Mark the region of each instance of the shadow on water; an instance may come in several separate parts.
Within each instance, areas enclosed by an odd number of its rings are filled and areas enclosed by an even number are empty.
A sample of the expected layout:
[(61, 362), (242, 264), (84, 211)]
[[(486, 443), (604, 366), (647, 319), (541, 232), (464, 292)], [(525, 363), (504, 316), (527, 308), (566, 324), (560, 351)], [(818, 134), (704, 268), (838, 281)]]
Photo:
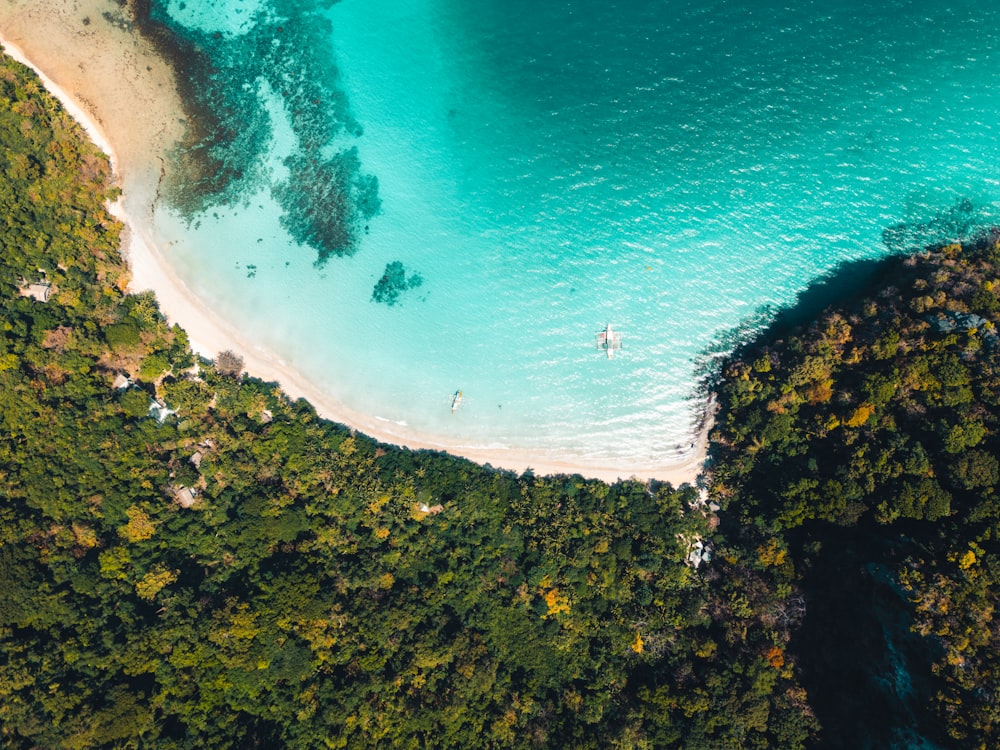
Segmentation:
[(895, 274), (899, 273), (904, 258), (915, 253), (930, 251), (957, 242), (974, 244), (988, 239), (995, 231), (1000, 219), (992, 207), (964, 198), (921, 219), (890, 225), (881, 232), (886, 255), (880, 258), (845, 261), (811, 283), (789, 305), (779, 308), (769, 305), (762, 306), (732, 329), (723, 332), (698, 356), (696, 370), (699, 376), (699, 396), (714, 390), (725, 362), (759, 346), (764, 342), (784, 338), (797, 329), (811, 325), (828, 307), (849, 305), (884, 288)]
[(891, 256), (883, 258), (843, 262), (828, 274), (816, 280), (800, 293), (793, 304), (778, 311), (770, 325), (761, 334), (767, 339), (784, 337), (796, 329), (807, 326), (819, 318), (825, 309), (851, 299), (862, 297), (880, 287), (899, 268), (900, 257)]
[(934, 213), (926, 219), (895, 224), (883, 230), (883, 242), (890, 252), (906, 254), (932, 247), (938, 247), (955, 242), (967, 243), (981, 240), (997, 223), (998, 218), (995, 213), (995, 208), (987, 204), (981, 204), (964, 197), (951, 205)]
[(715, 390), (726, 362), (740, 357), (748, 351), (760, 346), (762, 342), (779, 340), (817, 320), (827, 307), (861, 298), (880, 288), (901, 266), (902, 256), (891, 255), (880, 259), (846, 261), (813, 282), (799, 294), (793, 303), (780, 308), (768, 305), (760, 307), (737, 326), (717, 336), (716, 340), (697, 357), (696, 366), (700, 395), (707, 395)]

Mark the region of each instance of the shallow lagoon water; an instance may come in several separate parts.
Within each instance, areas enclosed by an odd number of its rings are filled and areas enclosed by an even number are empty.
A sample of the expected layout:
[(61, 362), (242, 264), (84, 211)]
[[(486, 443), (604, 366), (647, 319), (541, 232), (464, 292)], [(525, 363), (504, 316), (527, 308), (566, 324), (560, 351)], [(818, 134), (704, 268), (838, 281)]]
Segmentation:
[[(648, 0), (558, 2), (425, 0), (231, 1), (195, 11), (174, 0), (160, 7), (179, 33), (216, 41), (205, 48), (229, 59), (286, 47), (286, 69), (267, 80), (234, 67), (226, 86), (250, 93), (267, 117), (254, 166), (260, 176), (235, 199), (192, 216), (161, 207), (157, 227), (179, 276), (225, 317), (351, 408), (459, 446), (508, 446), (552, 450), (570, 460), (627, 471), (665, 464), (687, 451), (700, 406), (696, 380), (706, 352), (765, 308), (787, 304), (811, 281), (846, 260), (869, 258), (974, 230), (995, 220), (1000, 192), (997, 176), (1000, 55), (996, 11), (972, 2), (891, 2), (875, 9), (861, 3), (683, 3)], [(297, 61), (303, 49), (281, 37), (294, 19), (311, 24), (309, 60), (328, 60), (318, 85), (349, 112), (347, 126), (331, 127), (322, 154), (356, 147), (362, 170), (378, 179), (381, 212), (363, 224), (352, 254), (316, 266), (316, 250), (291, 240), (274, 187), (294, 180), (284, 160), (303, 151), (302, 103), (290, 88), (316, 68)], [(422, 279), (391, 307), (371, 301), (373, 287), (394, 260)], [(595, 348), (595, 333), (610, 321), (624, 333), (624, 348), (611, 361)], [(883, 231), (902, 222), (912, 226), (903, 245), (886, 246)], [(453, 415), (450, 397), (460, 388), (466, 399)]]

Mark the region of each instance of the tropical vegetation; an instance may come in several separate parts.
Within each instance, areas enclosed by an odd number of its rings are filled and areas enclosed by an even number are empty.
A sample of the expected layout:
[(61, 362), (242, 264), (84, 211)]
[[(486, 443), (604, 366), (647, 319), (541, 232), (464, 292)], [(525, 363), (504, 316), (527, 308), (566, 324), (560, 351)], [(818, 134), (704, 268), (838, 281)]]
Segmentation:
[(120, 227), (104, 206), (116, 196), (107, 163), (24, 68), (6, 59), (0, 68), (0, 464), (0, 737), (5, 747), (271, 747), (581, 747), (803, 747), (815, 724), (786, 645), (795, 619), (776, 615), (782, 604), (767, 569), (722, 550), (713, 564), (693, 561), (717, 521), (695, 488), (631, 481), (609, 485), (575, 476), (541, 477), (498, 471), (438, 453), (401, 451), (319, 418), (309, 403), (287, 399), (276, 385), (244, 377), (238, 357), (224, 353), (215, 364), (192, 354), (183, 331), (166, 323), (151, 293), (127, 294), (128, 272), (118, 253)]
[(224, 351), (211, 361), (193, 355), (183, 330), (167, 324), (151, 293), (128, 294), (128, 272), (118, 253), (121, 227), (105, 208), (117, 195), (106, 161), (24, 67), (5, 59), (0, 68), (0, 743), (11, 748), (190, 747), (616, 748), (995, 747), (1000, 743), (1000, 623), (998, 619), (1000, 490), (1000, 238), (996, 234), (887, 260), (854, 291), (818, 315), (788, 316), (726, 360), (713, 386), (719, 400), (706, 488), (499, 471), (440, 453), (403, 451), (319, 418), (308, 402), (289, 400), (276, 385), (245, 377), (241, 358)]

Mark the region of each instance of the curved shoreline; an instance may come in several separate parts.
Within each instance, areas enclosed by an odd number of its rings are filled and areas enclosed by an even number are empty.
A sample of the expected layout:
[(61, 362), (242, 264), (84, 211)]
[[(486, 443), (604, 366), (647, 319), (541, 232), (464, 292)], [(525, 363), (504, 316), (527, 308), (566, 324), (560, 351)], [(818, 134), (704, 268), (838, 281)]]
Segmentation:
[[(483, 448), (453, 445), (411, 429), (393, 431), (391, 424), (374, 416), (353, 411), (315, 386), (274, 354), (254, 344), (189, 290), (170, 267), (152, 236), (152, 216), (160, 177), (159, 156), (182, 136), (179, 99), (170, 79), (171, 72), (153, 48), (126, 30), (109, 26), (116, 37), (100, 47), (104, 73), (87, 73), (97, 59), (91, 37), (100, 32), (90, 28), (89, 16), (83, 16), (83, 32), (68, 29), (68, 12), (55, 0), (34, 2), (23, 18), (34, 22), (13, 42), (0, 8), (0, 43), (11, 57), (33, 69), (47, 88), (109, 158), (123, 194), (111, 210), (124, 226), (121, 251), (131, 272), (130, 291), (153, 290), (165, 317), (186, 330), (193, 350), (210, 359), (227, 349), (243, 356), (248, 374), (267, 382), (276, 382), (290, 399), (306, 398), (322, 417), (347, 426), (380, 441), (412, 449), (443, 451), (498, 468), (522, 472), (529, 469), (538, 474), (575, 474), (611, 482), (621, 478), (656, 479), (678, 484), (694, 483), (703, 469), (712, 414), (708, 414), (697, 436), (695, 446), (682, 461), (634, 470), (589, 465), (583, 458), (502, 447)], [(148, 113), (135, 98), (143, 83)], [(132, 66), (128, 76), (111, 76), (121, 65)], [(131, 127), (113, 119), (121, 113), (131, 120)], [(42, 55), (43, 37), (55, 48)], [(70, 75), (72, 60), (77, 62), (76, 77)], [(89, 0), (92, 9), (102, 5), (101, 0)], [(79, 90), (84, 84), (92, 91), (90, 96)], [(129, 89), (121, 84), (125, 77), (132, 83)], [(78, 21), (84, 10), (75, 9)], [(61, 33), (50, 35), (53, 27)]]

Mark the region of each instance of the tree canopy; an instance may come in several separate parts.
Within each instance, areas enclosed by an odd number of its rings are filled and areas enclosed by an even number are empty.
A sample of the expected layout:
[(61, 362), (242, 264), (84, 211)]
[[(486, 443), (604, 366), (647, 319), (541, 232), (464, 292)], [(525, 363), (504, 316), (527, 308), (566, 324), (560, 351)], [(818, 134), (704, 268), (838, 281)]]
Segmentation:
[[(575, 476), (538, 477), (488, 469), (439, 453), (402, 451), (318, 418), (309, 403), (289, 400), (275, 385), (247, 378), (223, 356), (221, 368), (192, 356), (184, 331), (167, 325), (152, 294), (126, 294), (127, 271), (117, 252), (119, 227), (103, 207), (115, 195), (106, 161), (23, 67), (6, 59), (0, 65), (0, 218), (0, 584), (0, 735), (6, 747), (296, 747), (635, 748), (802, 747), (816, 727), (786, 647), (795, 618), (778, 616), (788, 592), (775, 593), (766, 570), (731, 553), (695, 569), (688, 555), (716, 522), (693, 488), (632, 481), (609, 485)], [(54, 292), (45, 302), (20, 293), (25, 284), (44, 279)]]
[[(1000, 454), (1000, 335), (1000, 235), (994, 232), (976, 242), (940, 247), (908, 257), (890, 258), (869, 286), (798, 329), (770, 332), (728, 362), (719, 388), (720, 416), (713, 443), (713, 497), (727, 508), (723, 529), (765, 549), (780, 548), (790, 562), (787, 579), (805, 587), (827, 622), (807, 623), (798, 647), (820, 720), (825, 723), (829, 746), (855, 747), (873, 734), (872, 723), (888, 722), (886, 743), (912, 747), (901, 726), (910, 724), (939, 746), (994, 748), (1000, 739), (996, 699), (999, 683), (997, 606)], [(859, 630), (867, 611), (885, 634), (867, 645)], [(844, 651), (824, 666), (819, 650), (840, 642)], [(868, 697), (853, 703), (850, 693)]]
[(1000, 236), (886, 260), (868, 285), (797, 327), (774, 327), (730, 357), (719, 374), (708, 491), (653, 482), (604, 482), (498, 471), (440, 453), (403, 451), (319, 418), (308, 402), (289, 400), (276, 385), (244, 376), (239, 357), (223, 351), (214, 363), (193, 356), (183, 330), (167, 325), (152, 294), (126, 294), (128, 273), (118, 253), (120, 227), (103, 205), (116, 196), (107, 162), (22, 65), (0, 61), (0, 658), (0, 739), (8, 747), (611, 748), (995, 747), (1000, 743), (998, 585)]

